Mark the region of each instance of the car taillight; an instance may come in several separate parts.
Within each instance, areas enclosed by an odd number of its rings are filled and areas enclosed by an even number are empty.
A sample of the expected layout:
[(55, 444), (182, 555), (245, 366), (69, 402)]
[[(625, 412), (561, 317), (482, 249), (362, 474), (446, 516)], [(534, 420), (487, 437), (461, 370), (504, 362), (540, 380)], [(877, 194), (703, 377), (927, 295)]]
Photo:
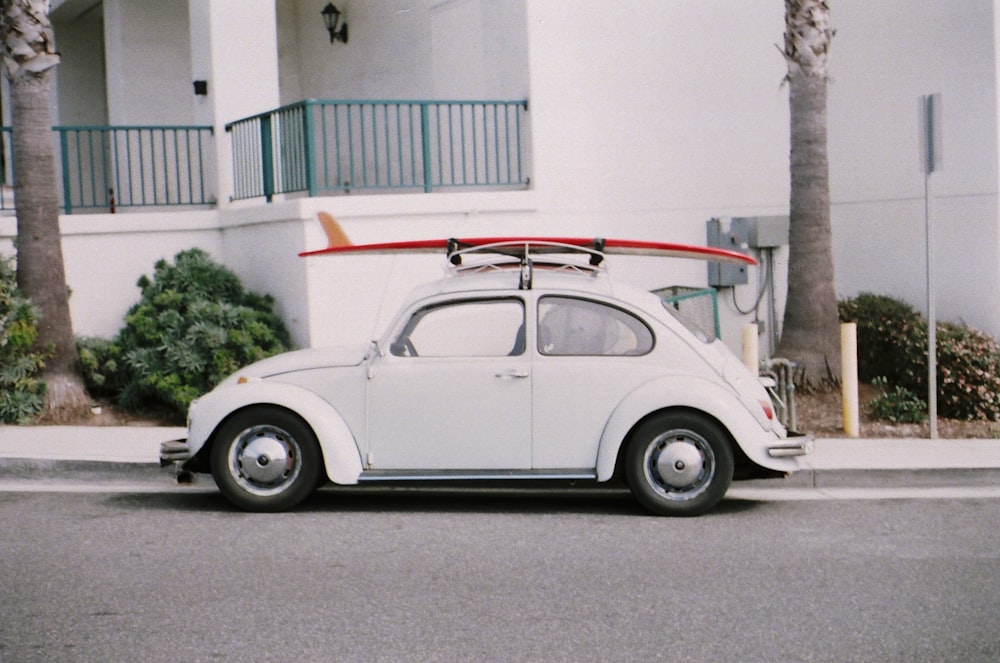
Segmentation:
[(770, 400), (760, 399), (759, 403), (766, 417), (769, 421), (774, 419), (774, 411), (773, 406)]

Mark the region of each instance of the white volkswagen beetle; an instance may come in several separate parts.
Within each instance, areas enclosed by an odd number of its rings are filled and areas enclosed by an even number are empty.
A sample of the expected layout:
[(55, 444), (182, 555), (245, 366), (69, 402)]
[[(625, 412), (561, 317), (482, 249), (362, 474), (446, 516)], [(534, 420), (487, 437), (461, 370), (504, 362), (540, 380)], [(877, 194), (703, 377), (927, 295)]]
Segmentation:
[(638, 501), (654, 514), (699, 515), (721, 501), (732, 480), (784, 475), (798, 468), (797, 457), (808, 452), (812, 438), (788, 434), (776, 419), (769, 396), (757, 377), (720, 343), (695, 332), (659, 296), (614, 281), (602, 266), (557, 255), (529, 257), (527, 246), (522, 253), (454, 266), (443, 279), (416, 289), (383, 336), (366, 347), (303, 350), (272, 357), (241, 370), (190, 406), (188, 439), (163, 444), (160, 461), (189, 471), (211, 473), (224, 496), (241, 508), (260, 512), (290, 509), (327, 481), (342, 485), (381, 482), (557, 479), (600, 483), (623, 478)]

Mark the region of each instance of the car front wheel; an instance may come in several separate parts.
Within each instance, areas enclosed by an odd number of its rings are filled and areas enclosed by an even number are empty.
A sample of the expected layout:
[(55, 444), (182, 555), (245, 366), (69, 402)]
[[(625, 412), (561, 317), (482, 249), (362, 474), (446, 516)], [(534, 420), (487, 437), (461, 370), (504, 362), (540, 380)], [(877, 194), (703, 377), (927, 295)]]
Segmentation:
[(732, 481), (734, 462), (727, 435), (715, 422), (695, 413), (676, 412), (656, 415), (641, 424), (632, 437), (626, 456), (626, 472), (630, 488), (638, 501), (651, 512), (661, 515), (694, 516), (705, 513), (721, 500)]
[(289, 509), (305, 499), (317, 485), (321, 470), (321, 454), (314, 434), (304, 422), (291, 412), (273, 407), (257, 407), (237, 413), (220, 428), (215, 438), (211, 453), (211, 466), (213, 477), (223, 495), (235, 505), (245, 510), (271, 512)]

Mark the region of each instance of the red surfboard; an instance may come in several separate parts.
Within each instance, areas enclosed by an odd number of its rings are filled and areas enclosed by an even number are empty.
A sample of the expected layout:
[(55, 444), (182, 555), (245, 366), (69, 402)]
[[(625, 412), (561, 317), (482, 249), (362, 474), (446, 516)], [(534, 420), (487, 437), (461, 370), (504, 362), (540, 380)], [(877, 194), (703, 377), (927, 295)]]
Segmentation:
[(427, 253), (443, 252), (450, 256), (474, 252), (494, 253), (522, 258), (529, 254), (578, 253), (590, 253), (592, 264), (598, 264), (602, 255), (613, 254), (669, 257), (706, 260), (717, 262), (756, 265), (757, 261), (753, 257), (734, 251), (713, 247), (638, 240), (595, 238), (522, 236), (462, 238), (415, 240), (353, 245), (331, 215), (321, 211), (318, 216), (329, 241), (329, 247), (300, 253), (302, 257), (322, 255), (346, 255), (364, 253), (390, 253), (394, 252)]

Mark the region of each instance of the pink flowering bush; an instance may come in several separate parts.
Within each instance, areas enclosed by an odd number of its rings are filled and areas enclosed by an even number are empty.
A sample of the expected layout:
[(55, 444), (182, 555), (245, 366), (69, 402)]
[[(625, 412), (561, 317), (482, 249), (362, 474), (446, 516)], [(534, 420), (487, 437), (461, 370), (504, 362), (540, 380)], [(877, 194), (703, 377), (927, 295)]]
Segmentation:
[[(925, 318), (906, 303), (889, 297), (864, 293), (839, 303), (840, 321), (857, 323), (859, 378), (872, 383), (884, 378), (884, 385), (903, 389), (927, 402), (927, 323)], [(952, 419), (1000, 421), (1000, 344), (988, 334), (963, 324), (939, 322), (937, 328), (938, 415)]]

